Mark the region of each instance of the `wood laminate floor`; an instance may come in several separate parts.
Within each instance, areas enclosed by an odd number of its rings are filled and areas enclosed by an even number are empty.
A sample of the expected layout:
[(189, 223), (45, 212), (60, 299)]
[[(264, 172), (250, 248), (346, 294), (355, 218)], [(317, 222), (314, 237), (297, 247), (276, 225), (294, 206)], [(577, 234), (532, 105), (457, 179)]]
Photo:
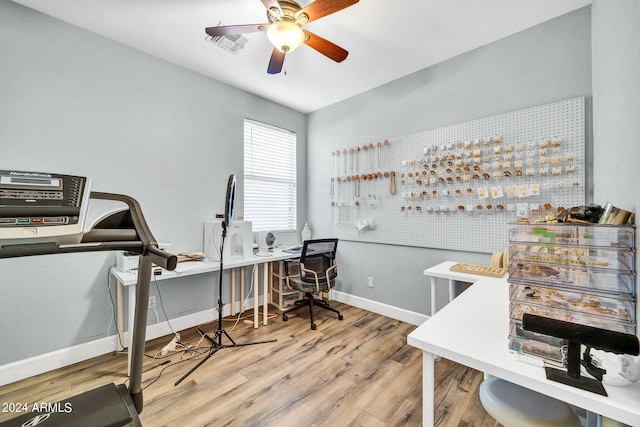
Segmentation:
[[(406, 344), (406, 337), (416, 326), (343, 304), (333, 303), (345, 317), (340, 322), (333, 313), (319, 311), (316, 317), (317, 330), (311, 331), (306, 313), (290, 315), (288, 322), (283, 322), (280, 316), (271, 319), (268, 325), (256, 329), (240, 321), (233, 331), (234, 322), (225, 320), (224, 328), (237, 343), (275, 338), (278, 342), (221, 349), (177, 387), (173, 384), (203, 357), (180, 353), (146, 359), (143, 380), (145, 405), (140, 417), (144, 427), (167, 426), (297, 426), (368, 426), (420, 426), (422, 419), (422, 359), (420, 351)], [(55, 402), (111, 382), (118, 384), (126, 382), (127, 356), (123, 354), (108, 354), (18, 382), (0, 388), (0, 402)], [(477, 392), (483, 374), (443, 359), (436, 363), (436, 425), (458, 427), (498, 426), (482, 407)], [(172, 338), (168, 336), (147, 343), (146, 353), (153, 356)], [(194, 328), (180, 333), (184, 344), (196, 344), (200, 337)], [(0, 422), (16, 415), (0, 413)], [(207, 332), (215, 329), (215, 323), (202, 327)], [(242, 315), (252, 319), (250, 311)]]

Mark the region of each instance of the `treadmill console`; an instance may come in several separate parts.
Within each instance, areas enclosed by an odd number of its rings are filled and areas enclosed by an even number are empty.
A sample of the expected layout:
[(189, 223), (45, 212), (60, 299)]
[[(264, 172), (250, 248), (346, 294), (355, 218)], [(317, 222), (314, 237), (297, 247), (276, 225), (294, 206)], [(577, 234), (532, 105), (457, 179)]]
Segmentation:
[(85, 219), (90, 197), (90, 179), (85, 177), (37, 172), (6, 170), (0, 170), (0, 245), (48, 242), (59, 244), (67, 244), (78, 243), (82, 237)]

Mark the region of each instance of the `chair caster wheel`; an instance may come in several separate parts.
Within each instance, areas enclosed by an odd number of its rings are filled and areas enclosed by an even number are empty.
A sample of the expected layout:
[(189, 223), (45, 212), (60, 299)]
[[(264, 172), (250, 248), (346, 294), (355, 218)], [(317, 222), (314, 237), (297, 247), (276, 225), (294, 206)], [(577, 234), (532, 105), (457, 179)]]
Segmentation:
[(317, 327), (315, 323), (312, 323), (311, 325), (311, 329), (314, 330), (316, 330)]
[(339, 320), (343, 320), (344, 319), (343, 315), (339, 314), (338, 317)]
[(285, 314), (283, 314), (282, 319), (284, 321), (288, 321), (288, 316)]

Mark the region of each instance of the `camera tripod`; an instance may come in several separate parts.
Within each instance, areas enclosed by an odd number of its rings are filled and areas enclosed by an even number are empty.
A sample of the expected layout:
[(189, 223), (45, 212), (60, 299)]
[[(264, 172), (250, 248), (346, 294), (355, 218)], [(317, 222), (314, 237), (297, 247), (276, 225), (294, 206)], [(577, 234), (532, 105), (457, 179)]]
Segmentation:
[[(220, 252), (220, 268), (218, 294), (218, 325), (211, 339), (207, 335), (203, 335), (211, 341), (211, 344), (208, 354), (185, 374), (175, 382), (175, 386), (179, 385), (186, 378), (206, 362), (219, 350), (227, 348), (239, 347), (267, 343), (276, 342), (277, 339), (266, 340), (241, 343), (236, 343), (226, 330), (222, 326), (223, 315), (222, 288), (223, 264), (223, 254), (224, 244), (227, 232), (227, 225), (225, 221), (222, 221), (222, 234)], [(227, 338), (230, 344), (223, 344), (222, 340), (223, 336)], [(253, 297), (257, 298), (257, 294)], [(201, 334), (203, 332), (198, 329)]]

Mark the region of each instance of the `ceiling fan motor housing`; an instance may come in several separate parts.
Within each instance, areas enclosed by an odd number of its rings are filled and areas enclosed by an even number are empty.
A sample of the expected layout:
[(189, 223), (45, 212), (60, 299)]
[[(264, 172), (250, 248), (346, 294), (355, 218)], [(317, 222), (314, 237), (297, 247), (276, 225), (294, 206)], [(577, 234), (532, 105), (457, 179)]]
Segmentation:
[(279, 21), (287, 21), (296, 23), (300, 25), (304, 25), (308, 21), (309, 17), (305, 13), (299, 14), (299, 13), (302, 8), (299, 4), (292, 0), (280, 0), (278, 1), (281, 11), (276, 8), (271, 8), (267, 10), (267, 17), (270, 23), (273, 23)]
[(267, 30), (267, 36), (274, 46), (282, 52), (286, 53), (294, 50), (306, 41), (307, 37), (302, 30), (301, 26), (308, 21), (308, 16), (304, 13), (300, 13), (301, 7), (295, 2), (291, 0), (283, 0), (278, 2), (281, 10), (273, 6), (267, 10), (267, 14), (270, 24)]

